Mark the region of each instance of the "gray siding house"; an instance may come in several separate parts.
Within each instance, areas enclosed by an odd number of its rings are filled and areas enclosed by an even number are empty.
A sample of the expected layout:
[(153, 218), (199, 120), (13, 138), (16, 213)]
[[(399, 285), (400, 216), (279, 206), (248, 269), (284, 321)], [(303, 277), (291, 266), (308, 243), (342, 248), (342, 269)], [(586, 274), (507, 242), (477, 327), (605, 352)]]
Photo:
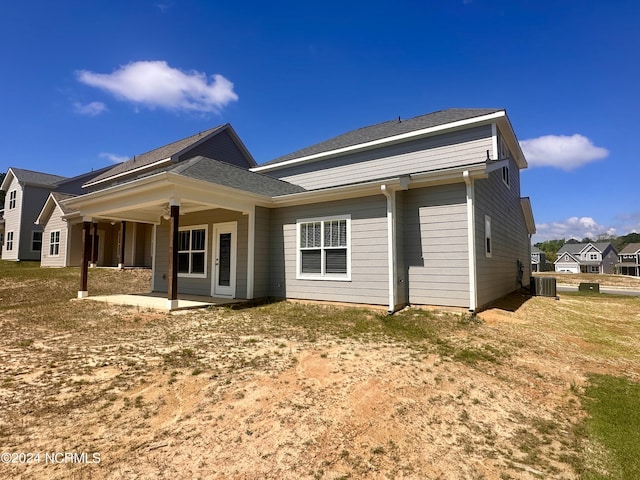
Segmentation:
[(537, 247), (533, 246), (531, 248), (531, 264), (532, 272), (542, 272), (547, 271), (547, 263), (545, 253)]
[(616, 264), (616, 268), (619, 273), (623, 275), (640, 276), (640, 243), (632, 243), (625, 246), (618, 255), (618, 263)]
[[(135, 158), (85, 185), (91, 192), (62, 201), (82, 222), (84, 237), (89, 239), (93, 221), (118, 222), (134, 220), (152, 228), (152, 290), (167, 293), (167, 307), (176, 307), (178, 293), (249, 299), (271, 297), (385, 305), (390, 312), (408, 304), (460, 307), (473, 311), (521, 287), (530, 274), (530, 237), (536, 230), (529, 199), (520, 195), (520, 170), (528, 166), (504, 109), (450, 109), (409, 119), (385, 122), (356, 130), (257, 166), (229, 125), (212, 129), (229, 134), (228, 148), (211, 148), (142, 161)], [(91, 247), (84, 241), (80, 296), (88, 296), (86, 279)]]
[(610, 242), (592, 242), (590, 243), (565, 243), (558, 251), (558, 257), (554, 264), (556, 272), (565, 273), (582, 273), (613, 274), (615, 270), (615, 265), (618, 260), (618, 253)]

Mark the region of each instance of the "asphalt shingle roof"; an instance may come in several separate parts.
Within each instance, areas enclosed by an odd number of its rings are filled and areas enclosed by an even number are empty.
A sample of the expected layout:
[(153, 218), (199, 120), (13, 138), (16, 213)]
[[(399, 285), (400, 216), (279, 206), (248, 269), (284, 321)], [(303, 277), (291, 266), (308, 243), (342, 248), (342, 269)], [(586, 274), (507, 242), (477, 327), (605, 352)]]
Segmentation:
[(455, 108), (435, 112), (403, 120), (396, 119), (354, 130), (286, 155), (264, 163), (259, 166), (276, 164), (285, 161), (356, 145), (395, 136), (414, 131), (494, 113), (504, 109), (484, 109), (474, 108), (468, 109)]
[[(562, 253), (567, 252), (571, 254), (576, 254), (583, 250), (590, 243), (565, 243), (558, 251), (558, 256)], [(602, 252), (610, 245), (610, 242), (589, 242)]]
[(11, 169), (18, 181), (31, 184), (39, 185), (54, 186), (58, 183), (67, 179), (66, 177), (28, 170), (11, 167)]
[(287, 194), (303, 192), (305, 189), (297, 185), (265, 175), (257, 173), (224, 162), (200, 156), (193, 158), (166, 169), (167, 172), (183, 175), (192, 178), (249, 192), (273, 197)]
[(633, 254), (640, 250), (640, 243), (631, 243), (627, 245), (618, 253), (623, 254)]
[(53, 196), (60, 207), (64, 215), (69, 214), (75, 211), (65, 206), (64, 201), (65, 200), (76, 197), (77, 196), (73, 194), (69, 194), (58, 192), (52, 192), (52, 196)]
[(225, 125), (221, 125), (163, 146), (134, 157), (124, 162), (117, 165), (103, 173), (92, 179), (91, 182), (97, 182), (125, 172), (149, 165), (168, 158), (180, 152), (203, 139), (205, 137), (225, 127)]

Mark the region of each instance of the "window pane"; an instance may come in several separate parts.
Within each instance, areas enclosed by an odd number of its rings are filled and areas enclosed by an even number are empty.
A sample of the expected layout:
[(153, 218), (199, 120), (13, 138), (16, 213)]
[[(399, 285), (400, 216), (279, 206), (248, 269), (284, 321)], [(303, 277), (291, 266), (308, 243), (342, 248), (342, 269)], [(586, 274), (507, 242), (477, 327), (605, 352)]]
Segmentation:
[(192, 250), (205, 250), (205, 229), (192, 230)]
[(346, 220), (343, 220), (339, 221), (339, 245), (336, 246), (347, 247), (347, 222)]
[(205, 271), (205, 255), (202, 251), (202, 253), (192, 253), (192, 273), (196, 273), (203, 274)]
[(321, 250), (306, 250), (301, 252), (302, 262), (302, 273), (321, 273)]
[(230, 286), (231, 272), (231, 249), (232, 233), (223, 233), (219, 235), (218, 275), (218, 285), (223, 286)]
[(189, 254), (187, 253), (179, 253), (178, 256), (178, 273), (189, 273)]
[(180, 231), (179, 233), (178, 250), (181, 251), (187, 251), (189, 250), (190, 240), (190, 231)]
[(306, 248), (307, 246), (307, 236), (308, 224), (301, 224), (300, 227), (300, 244), (301, 248)]
[(313, 244), (309, 246), (317, 247), (321, 247), (321, 222), (317, 222), (313, 224)]
[(330, 249), (325, 252), (326, 263), (326, 267), (325, 269), (326, 273), (340, 273), (347, 274), (347, 260), (346, 249)]

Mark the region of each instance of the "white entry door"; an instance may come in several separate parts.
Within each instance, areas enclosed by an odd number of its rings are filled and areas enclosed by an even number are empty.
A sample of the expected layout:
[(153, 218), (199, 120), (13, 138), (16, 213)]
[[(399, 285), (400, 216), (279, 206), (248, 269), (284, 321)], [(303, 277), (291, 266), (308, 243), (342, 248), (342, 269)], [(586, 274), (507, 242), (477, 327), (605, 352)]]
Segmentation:
[(213, 251), (213, 277), (212, 296), (235, 297), (236, 275), (237, 222), (229, 222), (227, 223), (214, 224)]

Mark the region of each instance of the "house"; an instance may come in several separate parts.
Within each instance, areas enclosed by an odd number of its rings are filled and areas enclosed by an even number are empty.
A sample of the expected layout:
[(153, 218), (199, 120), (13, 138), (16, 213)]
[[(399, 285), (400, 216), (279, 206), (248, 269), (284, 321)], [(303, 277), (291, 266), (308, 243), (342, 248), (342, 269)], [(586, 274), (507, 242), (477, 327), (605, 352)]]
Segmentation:
[[(127, 161), (102, 170), (84, 179), (76, 193), (83, 194), (106, 189), (135, 178), (142, 177), (164, 166), (182, 161), (199, 155), (224, 156), (247, 167), (254, 166), (255, 162), (230, 127), (226, 125), (201, 132), (133, 157)], [(117, 218), (93, 218), (90, 232), (90, 266), (152, 267), (153, 224), (139, 220), (133, 216), (122, 215)], [(64, 201), (79, 195), (62, 194), (54, 191), (47, 199), (36, 221), (44, 230), (41, 265), (47, 267), (80, 266), (83, 240), (82, 219), (78, 212), (65, 206)]]
[(531, 264), (532, 272), (542, 272), (547, 271), (547, 265), (545, 253), (537, 247), (533, 246), (531, 248)]
[(588, 243), (566, 243), (558, 250), (558, 257), (554, 264), (556, 272), (575, 273), (589, 273), (610, 274), (614, 274), (614, 266), (618, 258), (617, 252), (611, 243), (607, 242), (590, 242)]
[[(250, 299), (274, 297), (385, 305), (391, 313), (407, 303), (460, 307), (473, 311), (521, 287), (530, 272), (530, 239), (535, 230), (530, 200), (520, 196), (520, 170), (528, 166), (506, 113), (503, 109), (450, 109), (405, 120), (394, 120), (356, 130), (257, 166), (229, 125), (223, 127), (235, 148), (204, 151), (183, 156), (173, 155), (137, 164), (134, 158), (86, 184), (91, 192), (61, 202), (82, 220), (83, 238), (88, 240), (94, 222), (138, 222), (148, 224), (153, 231), (152, 291), (166, 292), (168, 309), (177, 306), (178, 293)], [(91, 242), (83, 241), (79, 297), (88, 296), (87, 279), (91, 253)]]
[(2, 207), (0, 210), (0, 258), (2, 258), (2, 251), (4, 243), (4, 235), (5, 225), (4, 214), (4, 210)]
[(623, 275), (640, 276), (640, 243), (632, 243), (625, 246), (620, 252), (618, 256), (618, 262), (616, 266), (618, 273)]

